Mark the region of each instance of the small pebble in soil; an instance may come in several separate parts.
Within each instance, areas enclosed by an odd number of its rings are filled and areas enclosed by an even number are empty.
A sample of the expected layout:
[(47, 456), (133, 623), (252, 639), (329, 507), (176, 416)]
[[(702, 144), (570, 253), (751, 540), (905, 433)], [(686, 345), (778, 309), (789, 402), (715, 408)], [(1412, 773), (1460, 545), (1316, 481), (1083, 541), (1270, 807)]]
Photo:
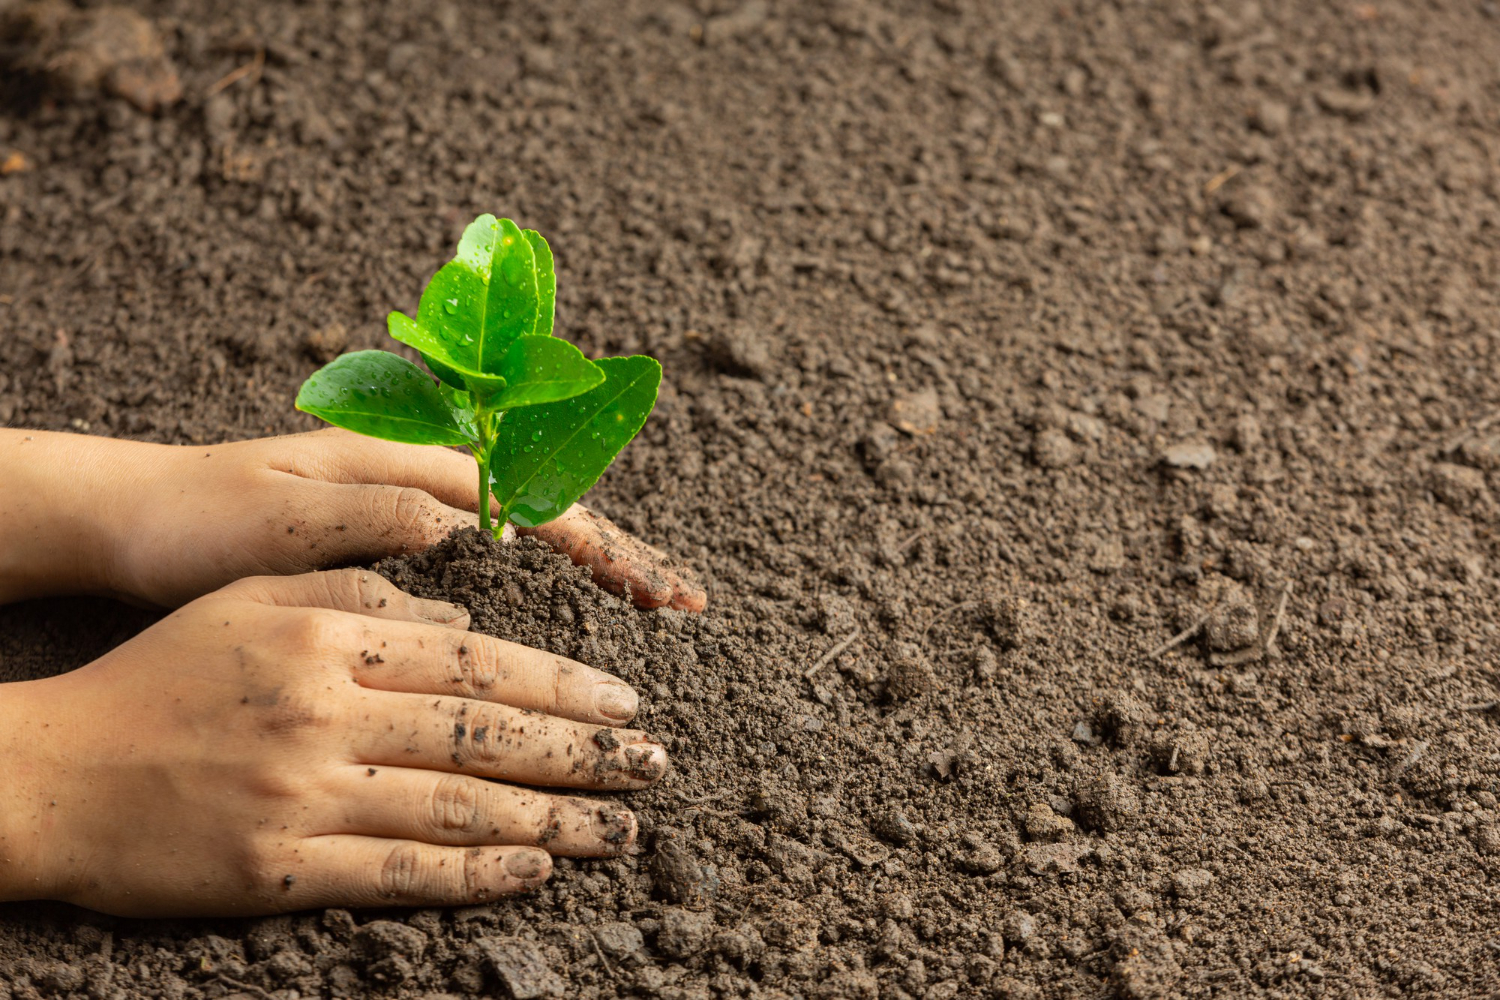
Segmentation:
[(912, 647), (908, 647), (897, 654), (888, 667), (886, 682), (886, 695), (890, 700), (900, 702), (919, 698), (933, 690), (936, 685), (936, 677), (930, 664), (923, 655)]
[(655, 942), (657, 949), (670, 958), (686, 959), (698, 954), (706, 948), (715, 928), (713, 918), (707, 913), (697, 912), (678, 907), (668, 907), (662, 912)]
[(1195, 899), (1205, 894), (1215, 879), (1214, 873), (1202, 868), (1188, 868), (1174, 872), (1171, 878), (1174, 893), (1180, 899), (1188, 900)]
[(1079, 449), (1064, 431), (1052, 427), (1039, 432), (1034, 438), (1031, 449), (1031, 455), (1036, 464), (1045, 469), (1060, 470), (1073, 465), (1079, 460), (1080, 454)]
[(1103, 833), (1117, 832), (1134, 824), (1140, 812), (1140, 803), (1135, 790), (1121, 779), (1107, 775), (1080, 786), (1074, 796), (1074, 817), (1081, 827)]
[(901, 809), (890, 808), (877, 814), (871, 823), (871, 829), (878, 837), (898, 846), (906, 846), (915, 841), (918, 831)]
[(1074, 831), (1075, 825), (1070, 819), (1057, 813), (1050, 804), (1038, 802), (1031, 805), (1023, 815), (1022, 824), (1028, 838), (1035, 841), (1054, 841), (1063, 839)]
[(1208, 648), (1215, 652), (1230, 652), (1254, 646), (1259, 638), (1259, 626), (1258, 613), (1254, 605), (1243, 599), (1226, 599), (1213, 611), (1205, 625), (1204, 634)]

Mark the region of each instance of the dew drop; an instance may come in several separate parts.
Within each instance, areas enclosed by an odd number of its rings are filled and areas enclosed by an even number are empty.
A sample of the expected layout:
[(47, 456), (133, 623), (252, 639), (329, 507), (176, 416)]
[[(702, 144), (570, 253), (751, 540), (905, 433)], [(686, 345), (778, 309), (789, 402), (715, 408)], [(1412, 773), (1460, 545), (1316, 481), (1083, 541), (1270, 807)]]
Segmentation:
[(444, 300), (444, 306), (446, 313), (453, 314), (457, 312), (458, 302), (457, 297)]
[(537, 430), (532, 432), (532, 441), (540, 441), (543, 436), (541, 430)]

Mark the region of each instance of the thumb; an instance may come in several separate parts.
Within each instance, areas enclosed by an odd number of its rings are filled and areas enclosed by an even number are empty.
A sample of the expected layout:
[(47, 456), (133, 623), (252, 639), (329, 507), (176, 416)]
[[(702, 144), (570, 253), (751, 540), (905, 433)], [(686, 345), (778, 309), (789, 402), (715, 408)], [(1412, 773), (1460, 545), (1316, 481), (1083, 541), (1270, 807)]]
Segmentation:
[(305, 487), (309, 513), (308, 524), (322, 527), (304, 529), (314, 536), (307, 540), (306, 562), (309, 567), (366, 561), (419, 551), (441, 541), (458, 528), (478, 526), (476, 513), (447, 505), (419, 487), (332, 483), (308, 481)]
[(284, 607), (325, 608), (377, 618), (444, 626), (463, 631), (471, 625), (468, 611), (455, 604), (417, 597), (400, 589), (377, 573), (359, 569), (344, 569), (285, 577), (272, 576), (242, 578), (219, 592), (263, 604)]

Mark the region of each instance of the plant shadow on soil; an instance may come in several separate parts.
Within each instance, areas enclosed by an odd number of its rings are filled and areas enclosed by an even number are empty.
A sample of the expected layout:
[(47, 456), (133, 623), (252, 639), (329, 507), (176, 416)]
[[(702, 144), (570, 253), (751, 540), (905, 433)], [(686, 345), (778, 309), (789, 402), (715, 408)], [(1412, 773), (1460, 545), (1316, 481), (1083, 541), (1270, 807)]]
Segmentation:
[[(425, 995), (906, 998), (1493, 995), (1500, 864), (1496, 537), (1500, 460), (1495, 232), (1500, 231), (1494, 4), (1111, 4), (592, 2), (567, 5), (152, 2), (186, 97), (151, 116), (111, 98), (28, 98), (0, 114), (0, 163), (13, 150), (30, 166), (0, 176), (0, 423), (190, 444), (311, 429), (290, 403), (306, 373), (339, 352), (381, 345), (386, 311), (404, 307), (474, 214), (498, 210), (546, 233), (559, 257), (559, 331), (592, 356), (651, 352), (667, 371), (658, 410), (587, 502), (698, 568), (713, 587), (705, 616), (632, 610), (532, 543), (501, 549), (470, 535), (378, 568), (406, 588), (470, 605), (476, 628), (615, 670), (643, 691), (643, 723), (671, 744), (675, 771), (639, 796), (643, 852), (611, 862), (565, 862), (536, 897), (484, 907), (192, 923), (115, 921), (48, 905), (0, 907), (0, 1000)], [(82, 602), (0, 610), (0, 675), (38, 675), (76, 666), (148, 621), (135, 613)]]

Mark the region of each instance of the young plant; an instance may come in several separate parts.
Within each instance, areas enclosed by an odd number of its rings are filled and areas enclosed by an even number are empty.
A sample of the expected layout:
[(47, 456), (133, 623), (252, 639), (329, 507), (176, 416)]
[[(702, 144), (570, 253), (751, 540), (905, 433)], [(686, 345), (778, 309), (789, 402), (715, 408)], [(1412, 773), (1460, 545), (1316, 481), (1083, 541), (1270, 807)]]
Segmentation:
[[(372, 349), (343, 355), (310, 376), (299, 391), (295, 407), (337, 426), (382, 439), (411, 443), (468, 447), (478, 461), (480, 525), (498, 537), (507, 519), (524, 528), (542, 524), (562, 514), (587, 491), (642, 426), (654, 405), (661, 377), (660, 363), (646, 355), (589, 360), (573, 345), (553, 336), (556, 284), (550, 247), (536, 231), (519, 229), (513, 221), (483, 214), (464, 230), (455, 258), (435, 274), (422, 293), (415, 318), (393, 311), (387, 321), (393, 339), (417, 350), (437, 381), (404, 357)], [(499, 502), (498, 519), (491, 524), (491, 495)]]

